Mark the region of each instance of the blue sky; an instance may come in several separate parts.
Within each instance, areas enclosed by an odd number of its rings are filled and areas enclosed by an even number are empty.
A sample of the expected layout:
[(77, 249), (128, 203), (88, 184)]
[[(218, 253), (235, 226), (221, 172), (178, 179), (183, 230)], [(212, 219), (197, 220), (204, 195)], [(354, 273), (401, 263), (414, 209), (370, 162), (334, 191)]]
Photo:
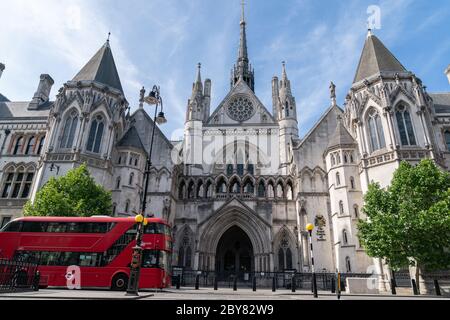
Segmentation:
[[(35, 92), (41, 73), (49, 73), (55, 80), (52, 99), (62, 84), (73, 77), (106, 40), (108, 32), (112, 31), (111, 44), (126, 96), (134, 110), (136, 106), (142, 84), (148, 89), (154, 84), (160, 84), (169, 123), (162, 128), (168, 137), (174, 139), (182, 133), (186, 106), (195, 76), (197, 63), (202, 62), (202, 77), (212, 79), (212, 110), (216, 107), (228, 92), (230, 70), (236, 59), (239, 37), (240, 0), (98, 0), (94, 1), (82, 0), (0, 0), (2, 26), (0, 34), (0, 62), (6, 63), (6, 69), (0, 81), (0, 92), (15, 101), (30, 100)], [(379, 1), (297, 0), (247, 0), (246, 13), (249, 54), (256, 73), (256, 93), (267, 108), (271, 110), (271, 78), (281, 74), (281, 61), (286, 60), (288, 74), (297, 103), (300, 132), (303, 136), (314, 124), (330, 104), (328, 89), (331, 80), (337, 85), (338, 103), (342, 104), (351, 85), (367, 32), (368, 6), (377, 5), (381, 10), (381, 29), (373, 31), (407, 68), (421, 78), (431, 92), (450, 91), (450, 86), (442, 71), (450, 64), (450, 2), (446, 0), (383, 0)]]

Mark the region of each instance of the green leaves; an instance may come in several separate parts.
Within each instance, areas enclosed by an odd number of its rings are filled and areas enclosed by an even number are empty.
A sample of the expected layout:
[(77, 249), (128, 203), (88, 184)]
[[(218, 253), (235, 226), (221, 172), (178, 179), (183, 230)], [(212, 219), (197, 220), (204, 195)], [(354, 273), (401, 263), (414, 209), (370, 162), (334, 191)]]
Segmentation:
[(364, 198), (365, 202), (363, 210), (368, 217), (367, 221), (359, 221), (359, 237), (369, 256), (384, 258), (394, 269), (404, 267), (415, 261), (421, 266), (430, 269), (445, 269), (450, 267), (450, 174), (442, 171), (430, 160), (423, 160), (419, 165), (413, 166), (403, 161), (394, 174), (390, 187), (383, 191), (378, 184), (371, 184)]
[(107, 191), (101, 186), (96, 184), (94, 180), (91, 176), (85, 164), (68, 172), (67, 175), (56, 179), (52, 177), (37, 194), (33, 204), (29, 201), (24, 208), (24, 214), (27, 216), (79, 216), (86, 217), (94, 215), (109, 215), (112, 207), (111, 193)]

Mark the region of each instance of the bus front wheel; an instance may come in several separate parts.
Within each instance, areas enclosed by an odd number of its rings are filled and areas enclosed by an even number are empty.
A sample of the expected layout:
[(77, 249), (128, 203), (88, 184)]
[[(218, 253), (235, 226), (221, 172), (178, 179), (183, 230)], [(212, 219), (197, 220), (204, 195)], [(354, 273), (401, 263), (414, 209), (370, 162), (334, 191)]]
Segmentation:
[(125, 274), (118, 274), (113, 278), (112, 282), (111, 289), (115, 291), (125, 291), (127, 287), (128, 283), (128, 276)]

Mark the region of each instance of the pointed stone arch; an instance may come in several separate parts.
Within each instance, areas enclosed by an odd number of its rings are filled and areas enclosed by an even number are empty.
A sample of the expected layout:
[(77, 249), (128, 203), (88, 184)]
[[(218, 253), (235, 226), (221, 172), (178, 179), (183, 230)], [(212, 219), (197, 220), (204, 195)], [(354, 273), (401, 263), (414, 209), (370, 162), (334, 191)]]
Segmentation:
[(242, 180), (242, 191), (245, 193), (250, 194), (254, 194), (255, 192), (255, 180), (252, 176), (248, 175), (246, 175)]
[[(271, 227), (269, 223), (264, 220), (256, 213), (240, 201), (235, 198), (220, 208), (208, 219), (199, 225), (199, 251), (201, 255), (210, 257), (214, 260), (216, 253), (218, 244), (224, 233), (231, 227), (236, 226), (243, 230), (249, 238), (253, 248), (254, 256), (266, 256), (268, 258), (271, 251), (270, 240), (270, 233)], [(255, 257), (255, 265), (258, 265), (257, 259)], [(213, 262), (210, 266), (214, 266)]]
[(187, 224), (177, 230), (176, 239), (176, 256), (175, 254), (176, 260), (175, 265), (190, 269), (194, 267), (194, 257), (193, 253), (195, 252), (195, 236), (190, 226)]
[(283, 271), (286, 269), (297, 269), (298, 258), (296, 252), (297, 254), (297, 242), (296, 238), (292, 232), (286, 226), (282, 226), (275, 236), (273, 243), (274, 261), (275, 271)]
[(234, 175), (230, 178), (228, 186), (228, 193), (241, 193), (242, 189), (242, 182), (239, 176), (238, 175)]
[(195, 198), (196, 188), (195, 180), (192, 178), (188, 180), (187, 185), (187, 191), (186, 196), (187, 194), (187, 199), (193, 199)]

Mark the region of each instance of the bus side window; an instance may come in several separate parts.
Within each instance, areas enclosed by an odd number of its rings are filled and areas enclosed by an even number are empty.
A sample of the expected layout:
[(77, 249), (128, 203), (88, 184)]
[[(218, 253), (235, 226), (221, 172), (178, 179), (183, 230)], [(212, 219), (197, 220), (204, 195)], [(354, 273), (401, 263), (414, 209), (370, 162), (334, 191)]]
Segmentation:
[(20, 232), (22, 228), (22, 221), (12, 221), (10, 222), (4, 226), (4, 228), (0, 231), (3, 232)]
[(22, 232), (44, 232), (46, 231), (47, 223), (41, 222), (32, 222), (28, 221), (23, 223)]
[(148, 224), (145, 228), (145, 233), (148, 234), (154, 234), (158, 233), (157, 226), (157, 224), (153, 223)]
[(46, 232), (53, 233), (62, 233), (66, 232), (67, 223), (50, 222), (47, 226)]

